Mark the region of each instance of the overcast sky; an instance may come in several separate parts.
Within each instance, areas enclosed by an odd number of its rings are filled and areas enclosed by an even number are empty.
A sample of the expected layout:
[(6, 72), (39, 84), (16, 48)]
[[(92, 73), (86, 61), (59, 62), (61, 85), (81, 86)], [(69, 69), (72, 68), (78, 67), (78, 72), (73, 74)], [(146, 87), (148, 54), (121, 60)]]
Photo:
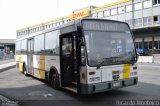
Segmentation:
[(15, 39), (16, 37), (16, 30), (21, 28), (29, 26), (35, 24), (50, 20), (55, 19), (58, 17), (59, 17), (71, 14), (74, 10), (92, 5), (96, 6), (100, 6), (105, 5), (109, 3), (115, 2), (121, 0), (0, 0), (0, 39)]

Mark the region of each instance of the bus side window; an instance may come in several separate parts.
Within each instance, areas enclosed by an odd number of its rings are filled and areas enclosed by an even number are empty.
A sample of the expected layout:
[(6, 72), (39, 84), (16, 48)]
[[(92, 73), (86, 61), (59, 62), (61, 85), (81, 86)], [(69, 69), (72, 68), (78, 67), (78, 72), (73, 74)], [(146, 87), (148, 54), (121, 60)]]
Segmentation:
[(72, 39), (70, 38), (63, 38), (63, 42), (62, 51), (62, 55), (63, 57), (67, 57), (67, 58), (71, 57), (72, 53), (72, 44), (71, 46), (72, 42)]

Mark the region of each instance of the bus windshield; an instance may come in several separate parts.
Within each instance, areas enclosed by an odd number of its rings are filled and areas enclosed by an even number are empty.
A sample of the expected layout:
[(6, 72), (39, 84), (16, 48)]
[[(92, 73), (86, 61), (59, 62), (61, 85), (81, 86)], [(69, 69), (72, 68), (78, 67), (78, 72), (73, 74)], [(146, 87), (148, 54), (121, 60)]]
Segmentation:
[[(111, 29), (113, 30), (85, 30), (84, 28), (84, 33), (86, 44), (88, 60), (88, 65), (91, 66), (95, 66), (100, 65), (100, 64), (104, 66), (108, 65), (123, 64), (134, 62), (135, 62), (136, 58), (135, 60), (136, 53), (135, 55), (135, 50), (132, 36), (129, 29), (127, 25), (123, 23), (121, 23), (116, 25), (120, 25), (120, 27), (124, 27), (122, 26), (125, 25), (127, 26), (125, 30), (124, 31), (125, 27), (123, 30), (116, 30), (118, 31)], [(122, 25), (120, 24), (124, 24)]]

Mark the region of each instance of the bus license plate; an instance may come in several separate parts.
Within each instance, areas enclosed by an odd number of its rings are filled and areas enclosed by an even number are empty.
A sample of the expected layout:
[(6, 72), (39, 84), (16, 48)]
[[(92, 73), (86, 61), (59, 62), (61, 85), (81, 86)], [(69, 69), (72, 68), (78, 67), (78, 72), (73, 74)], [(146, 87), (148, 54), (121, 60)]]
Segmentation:
[(119, 82), (114, 82), (113, 85), (113, 87), (117, 87), (121, 86), (121, 83)]

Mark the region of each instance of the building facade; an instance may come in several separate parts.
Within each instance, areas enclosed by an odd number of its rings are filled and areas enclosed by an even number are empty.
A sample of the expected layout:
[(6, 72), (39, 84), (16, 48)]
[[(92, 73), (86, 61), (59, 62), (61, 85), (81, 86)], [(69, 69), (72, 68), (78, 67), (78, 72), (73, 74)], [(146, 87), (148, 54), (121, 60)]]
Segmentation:
[(15, 39), (0, 39), (0, 49), (2, 53), (2, 51), (6, 54), (8, 54), (13, 53), (14, 55), (15, 49)]
[(98, 18), (116, 20), (127, 22), (130, 26), (133, 32), (135, 40), (135, 44), (137, 49), (149, 49), (151, 53), (160, 53), (160, 0), (124, 0), (113, 3), (105, 5), (100, 7), (92, 6), (74, 11), (73, 12), (72, 14), (55, 20), (53, 20), (39, 24), (18, 30), (17, 31), (17, 38), (28, 35), (35, 32), (52, 28), (76, 19), (87, 17)]
[(160, 53), (160, 0), (124, 0), (114, 5), (107, 5), (103, 7), (95, 8), (91, 13), (92, 17), (97, 18), (111, 19), (116, 20), (123, 21), (127, 22), (130, 26), (133, 32), (135, 39), (136, 48), (143, 49), (149, 49), (151, 53)]

